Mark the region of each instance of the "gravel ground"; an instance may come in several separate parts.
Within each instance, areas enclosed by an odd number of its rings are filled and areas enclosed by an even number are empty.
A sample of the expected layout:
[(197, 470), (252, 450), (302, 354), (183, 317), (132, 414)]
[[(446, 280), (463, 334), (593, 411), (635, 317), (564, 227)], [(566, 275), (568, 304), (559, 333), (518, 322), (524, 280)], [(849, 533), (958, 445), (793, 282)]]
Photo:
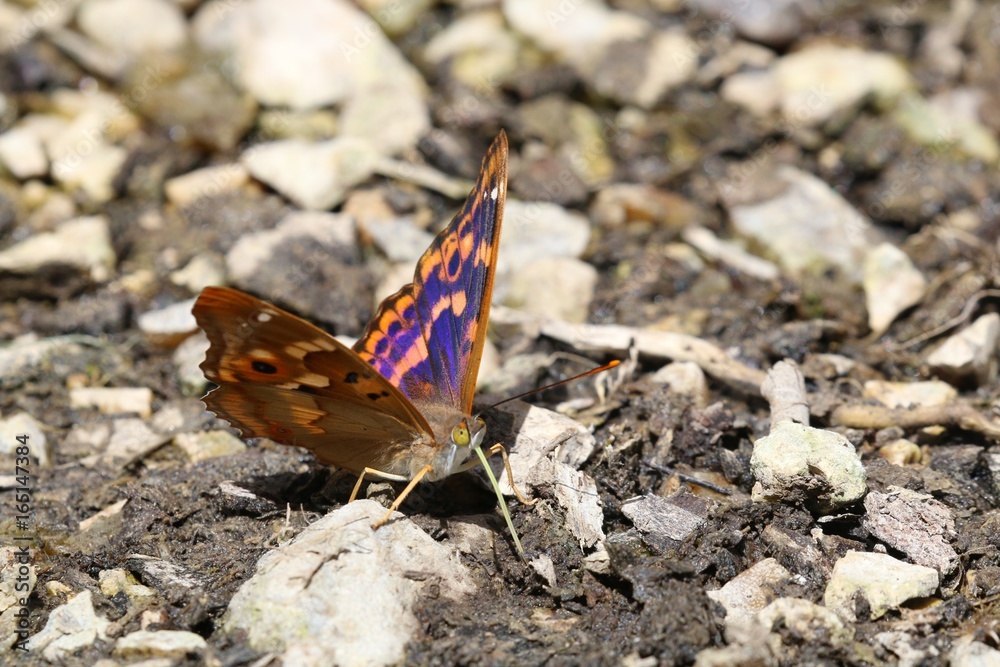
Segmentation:
[[(1000, 7), (990, 3), (723, 2), (719, 0), (501, 0), (482, 2), (299, 0), (73, 0), (0, 2), (0, 631), (3, 665), (702, 665), (1000, 665), (1000, 423), (997, 376), (1000, 195)], [(619, 358), (618, 368), (485, 411), (489, 439), (509, 448), (514, 480), (534, 504), (506, 497), (526, 557), (521, 558), (482, 470), (419, 486), (388, 525), (369, 528), (404, 485), (372, 482), (348, 505), (356, 476), (264, 438), (245, 441), (199, 401), (209, 387), (199, 366), (209, 343), (190, 313), (195, 297), (208, 285), (228, 285), (267, 299), (338, 336), (359, 337), (381, 299), (412, 279), (415, 262), (470, 192), (486, 149), (502, 129), (510, 139), (507, 204), (477, 404), (484, 406)]]

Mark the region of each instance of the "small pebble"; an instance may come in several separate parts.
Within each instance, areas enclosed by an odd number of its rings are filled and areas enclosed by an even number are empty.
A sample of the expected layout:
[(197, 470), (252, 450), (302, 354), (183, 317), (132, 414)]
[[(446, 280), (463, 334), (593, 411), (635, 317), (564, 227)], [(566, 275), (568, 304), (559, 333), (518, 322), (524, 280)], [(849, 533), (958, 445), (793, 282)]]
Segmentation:
[(893, 382), (878, 380), (866, 381), (863, 388), (863, 397), (877, 400), (887, 407), (895, 409), (900, 408), (911, 408), (921, 406), (934, 406), (945, 405), (955, 400), (958, 394), (954, 387), (944, 382), (938, 381), (908, 382)]
[(108, 220), (103, 215), (78, 218), (62, 223), (55, 231), (35, 234), (0, 251), (0, 269), (20, 274), (30, 274), (52, 265), (68, 265), (87, 272), (93, 282), (104, 282), (110, 278), (116, 262), (115, 252), (112, 245)]
[(157, 657), (180, 658), (188, 658), (199, 655), (204, 652), (207, 647), (207, 643), (204, 638), (192, 632), (173, 630), (161, 630), (157, 631), (139, 630), (118, 639), (115, 645), (114, 654), (127, 659)]
[(152, 406), (153, 394), (151, 389), (144, 387), (129, 388), (125, 387), (82, 387), (70, 389), (70, 407), (74, 409), (97, 409), (104, 414), (119, 414), (132, 413), (149, 418), (152, 414)]
[(31, 652), (38, 651), (47, 661), (61, 664), (71, 660), (75, 653), (92, 645), (99, 640), (107, 640), (106, 631), (110, 623), (106, 618), (97, 614), (94, 608), (91, 591), (83, 590), (64, 604), (52, 610), (43, 629), (30, 637), (28, 647)]
[(989, 313), (980, 317), (973, 323), (947, 339), (927, 356), (927, 362), (934, 371), (950, 382), (959, 383), (970, 379), (976, 381), (980, 386), (987, 385), (995, 379), (997, 370), (997, 360), (996, 353), (998, 338), (1000, 338), (1000, 314)]
[(758, 562), (729, 581), (720, 589), (706, 592), (708, 596), (725, 607), (727, 624), (740, 621), (750, 617), (763, 609), (774, 600), (776, 589), (791, 579), (793, 575), (773, 558), (767, 558)]
[(929, 567), (904, 563), (886, 554), (851, 551), (838, 560), (824, 594), (824, 604), (846, 620), (852, 622), (856, 621), (854, 599), (857, 594), (864, 595), (871, 612), (870, 619), (873, 620), (908, 601), (933, 595), (938, 588), (939, 576), (937, 571)]
[(195, 299), (185, 300), (162, 308), (142, 313), (137, 319), (137, 325), (150, 342), (165, 347), (174, 347), (199, 328), (192, 313)]
[(879, 335), (888, 329), (889, 325), (904, 311), (920, 302), (924, 297), (927, 287), (927, 280), (902, 250), (889, 243), (884, 243), (873, 248), (865, 259), (863, 285), (865, 291), (869, 322), (873, 335)]
[(750, 463), (751, 470), (756, 480), (752, 494), (755, 502), (801, 499), (822, 513), (831, 513), (857, 502), (867, 491), (866, 472), (854, 447), (845, 437), (835, 432), (813, 428), (789, 421), (782, 421), (774, 426), (769, 434), (755, 441)]
[(372, 146), (364, 140), (344, 137), (316, 143), (293, 139), (257, 145), (244, 152), (241, 161), (253, 177), (272, 187), (302, 209), (320, 211), (329, 209), (342, 202), (351, 188), (371, 176), (375, 167), (377, 156)]
[(164, 189), (168, 201), (176, 206), (181, 207), (193, 204), (203, 197), (213, 197), (230, 193), (237, 191), (249, 182), (250, 175), (246, 167), (238, 163), (231, 163), (201, 168), (172, 178), (165, 182)]
[(540, 259), (525, 266), (512, 276), (504, 302), (509, 306), (548, 319), (560, 320), (573, 323), (582, 323), (586, 321), (598, 281), (598, 272), (592, 265), (581, 260), (567, 257), (552, 257)]
[(196, 463), (218, 457), (241, 453), (246, 451), (246, 445), (237, 437), (226, 431), (208, 431), (193, 433), (181, 433), (174, 437), (174, 444), (183, 449), (192, 463)]

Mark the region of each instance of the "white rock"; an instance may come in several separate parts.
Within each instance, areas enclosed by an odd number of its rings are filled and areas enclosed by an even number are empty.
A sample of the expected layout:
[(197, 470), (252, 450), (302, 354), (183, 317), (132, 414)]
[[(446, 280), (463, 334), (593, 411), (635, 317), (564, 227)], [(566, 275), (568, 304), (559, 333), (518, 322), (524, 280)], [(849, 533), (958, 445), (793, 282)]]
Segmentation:
[(13, 457), (18, 447), (27, 446), (29, 451), (29, 455), (36, 458), (40, 467), (48, 467), (51, 462), (47, 440), (44, 430), (44, 425), (25, 412), (19, 412), (0, 420), (0, 453)]
[(571, 3), (560, 0), (504, 0), (502, 4), (504, 14), (511, 26), (534, 41), (545, 50), (554, 52), (582, 72), (587, 72), (603, 51), (615, 42), (631, 41), (646, 36), (653, 28), (648, 22), (631, 13), (609, 9), (605, 4), (596, 0), (577, 0)]
[(922, 451), (920, 446), (908, 440), (900, 438), (881, 446), (878, 451), (878, 455), (893, 465), (904, 466), (922, 462)]
[(70, 407), (74, 409), (97, 409), (104, 414), (114, 414), (133, 413), (145, 417), (150, 417), (152, 413), (152, 404), (153, 394), (151, 389), (144, 387), (78, 387), (70, 389)]
[[(556, 460), (577, 468), (587, 461), (596, 449), (596, 440), (591, 432), (575, 420), (555, 412), (519, 401), (512, 401), (495, 409), (509, 415), (519, 427), (515, 440), (509, 451), (512, 469), (517, 480), (528, 478), (532, 469), (541, 459), (552, 454)], [(501, 486), (507, 496), (506, 479), (501, 479)]]
[(428, 247), (434, 239), (434, 235), (416, 226), (412, 219), (404, 217), (384, 219), (369, 219), (358, 224), (372, 239), (373, 243), (385, 254), (390, 261), (403, 263), (407, 266), (411, 266), (411, 275), (405, 280), (397, 284), (396, 289), (407, 282), (412, 282), (412, 266)]
[[(29, 547), (27, 553), (21, 551), (19, 546), (5, 546), (0, 548), (0, 615), (14, 607), (15, 613), (21, 605), (22, 600), (27, 600), (33, 591), (37, 582), (37, 576), (33, 562), (37, 557), (36, 551)], [(0, 637), (7, 637), (6, 623), (11, 618), (8, 616), (0, 619)]]
[(301, 208), (309, 210), (326, 210), (343, 201), (349, 189), (368, 178), (373, 172), (377, 156), (372, 145), (363, 140), (344, 137), (317, 143), (294, 139), (256, 145), (246, 151), (241, 158), (242, 163), (254, 177), (272, 187)]
[(827, 608), (807, 600), (784, 597), (776, 599), (756, 614), (756, 620), (769, 630), (779, 627), (795, 636), (804, 639), (803, 643), (814, 642), (837, 645), (853, 641), (853, 630), (846, 627), (839, 617)]
[(873, 536), (904, 554), (914, 563), (934, 568), (944, 576), (953, 572), (959, 563), (959, 556), (950, 543), (957, 536), (954, 516), (950, 508), (929, 495), (915, 492), (908, 489), (890, 486), (885, 493), (871, 491), (866, 497), (864, 503), (866, 513), (863, 525)]
[(705, 407), (710, 397), (708, 383), (705, 374), (698, 365), (692, 362), (674, 362), (661, 367), (650, 377), (650, 381), (656, 384), (668, 385), (672, 393), (690, 400), (691, 404), (697, 407)]
[(858, 501), (866, 493), (866, 472), (854, 447), (845, 437), (835, 432), (813, 428), (789, 421), (783, 421), (773, 426), (769, 434), (755, 441), (750, 463), (751, 471), (756, 480), (752, 493), (753, 501), (779, 501), (798, 497), (822, 512), (829, 513)]
[(204, 395), (208, 382), (199, 366), (203, 362), (210, 345), (207, 335), (199, 331), (196, 335), (188, 337), (175, 350), (171, 359), (173, 363), (182, 394), (189, 397), (199, 397)]
[(155, 590), (138, 583), (133, 575), (121, 568), (100, 571), (98, 579), (101, 591), (108, 597), (112, 597), (123, 591), (131, 599), (135, 601), (153, 598), (157, 595)]
[(651, 108), (670, 91), (693, 78), (698, 68), (700, 53), (699, 47), (682, 29), (657, 32), (653, 39), (652, 46), (645, 62), (645, 76), (629, 101), (633, 102), (646, 109)]
[[(355, 229), (354, 220), (348, 216), (322, 212), (297, 212), (289, 215), (282, 219), (275, 228), (242, 236), (226, 255), (226, 269), (230, 278), (237, 283), (249, 280), (266, 264), (270, 261), (275, 248), (294, 239), (301, 239), (317, 249), (318, 253), (325, 252), (325, 248), (336, 246), (353, 245), (355, 237)], [(317, 256), (317, 261), (322, 261), (322, 257)]]
[(853, 107), (870, 98), (883, 103), (897, 97), (914, 85), (909, 73), (896, 58), (887, 54), (830, 44), (822, 44), (793, 52), (777, 60), (772, 70), (781, 92), (781, 111), (786, 119), (797, 124), (819, 124), (831, 118), (834, 114)]
[[(552, 489), (558, 503), (565, 510), (567, 527), (579, 541), (581, 548), (588, 549), (603, 541), (603, 511), (595, 481), (577, 468), (589, 458), (596, 447), (596, 441), (591, 433), (577, 422), (560, 414), (518, 401), (497, 407), (497, 411), (508, 414), (519, 427), (514, 444), (509, 449), (509, 458), (514, 480), (521, 492), (530, 499), (537, 488)], [(506, 469), (499, 476), (500, 487), (505, 496), (515, 496)]]
[(726, 623), (728, 624), (748, 618), (762, 610), (775, 599), (775, 589), (792, 579), (792, 574), (773, 558), (765, 558), (726, 583), (721, 589), (706, 592), (709, 597), (722, 605), (726, 610)]
[(500, 247), (494, 301), (502, 301), (511, 278), (530, 264), (540, 259), (555, 257), (580, 258), (588, 246), (591, 235), (589, 223), (583, 215), (565, 209), (558, 205), (546, 202), (524, 202), (508, 199), (505, 206), (503, 231)]
[(225, 284), (225, 272), (224, 259), (216, 253), (210, 252), (196, 254), (183, 268), (170, 273), (170, 279), (173, 284), (186, 288), (193, 293), (197, 293), (208, 286)]
[(974, 159), (993, 164), (1000, 158), (1000, 146), (992, 130), (982, 124), (974, 114), (966, 114), (948, 104), (945, 98), (939, 97), (929, 102), (914, 92), (906, 95), (894, 110), (894, 118), (901, 128), (915, 141), (934, 150), (941, 150), (943, 144)]
[(187, 336), (197, 330), (197, 323), (192, 313), (195, 299), (189, 299), (155, 310), (142, 313), (137, 319), (137, 325), (142, 333), (155, 342), (161, 342), (180, 339)]
[(869, 322), (873, 335), (879, 335), (884, 332), (899, 314), (921, 301), (925, 294), (927, 286), (927, 280), (902, 250), (889, 243), (882, 243), (871, 250), (865, 259), (864, 266), (863, 286), (865, 291)]
[(208, 432), (186, 433), (179, 434), (174, 437), (174, 444), (184, 450), (191, 462), (195, 463), (213, 458), (246, 452), (246, 445), (237, 437), (226, 431), (206, 431)]
[[(563, 462), (546, 459), (528, 479), (528, 483), (536, 488), (546, 486), (552, 488), (558, 504), (563, 508), (566, 516), (566, 528), (577, 538), (580, 549), (585, 550), (597, 546), (605, 540), (605, 535), (603, 530), (604, 514), (596, 481), (586, 473), (578, 470)], [(551, 466), (552, 473), (545, 472)]]
[(932, 596), (937, 589), (939, 581), (938, 572), (932, 568), (904, 563), (886, 554), (849, 551), (844, 557), (838, 560), (824, 594), (824, 605), (834, 611), (844, 619), (852, 622), (856, 621), (854, 606), (855, 595), (861, 593), (867, 599), (871, 612), (871, 620), (877, 619), (890, 610), (912, 599)]
[(41, 177), (47, 174), (49, 164), (41, 139), (29, 129), (16, 126), (0, 134), (0, 161), (7, 170), (19, 180)]
[(0, 269), (21, 274), (31, 273), (50, 265), (69, 265), (89, 272), (90, 279), (96, 282), (109, 280), (116, 261), (115, 253), (111, 243), (108, 220), (102, 216), (90, 216), (73, 219), (62, 224), (53, 232), (36, 234), (0, 252)]
[(507, 305), (547, 319), (581, 323), (586, 321), (598, 280), (597, 270), (588, 263), (569, 257), (554, 257), (540, 259), (525, 266), (512, 277), (504, 302)]
[(69, 192), (79, 191), (91, 202), (100, 204), (111, 200), (114, 195), (113, 182), (117, 177), (128, 156), (127, 150), (121, 147), (102, 144), (96, 144), (87, 148), (85, 152), (75, 153), (52, 165), (52, 177)]
[(44, 628), (29, 639), (28, 645), (29, 651), (40, 651), (42, 656), (50, 662), (61, 663), (72, 659), (75, 652), (92, 645), (98, 640), (105, 640), (109, 621), (95, 612), (90, 591), (84, 590), (51, 612)]
[(714, 260), (718, 260), (747, 275), (762, 280), (777, 280), (780, 276), (780, 271), (776, 265), (771, 262), (755, 256), (731, 242), (724, 241), (716, 237), (709, 229), (696, 225), (685, 227), (682, 233), (683, 239), (709, 258)]
[(863, 387), (863, 397), (877, 400), (884, 405), (890, 408), (908, 408), (920, 406), (935, 406), (948, 404), (956, 400), (958, 393), (951, 385), (937, 380), (918, 382), (894, 382), (875, 380), (866, 381)]
[(167, 199), (176, 206), (187, 206), (204, 197), (212, 197), (237, 191), (249, 181), (249, 172), (241, 163), (230, 163), (221, 165), (216, 165), (195, 170), (167, 180), (164, 185), (164, 189)]
[(742, 107), (754, 115), (760, 117), (768, 117), (778, 108), (781, 102), (782, 91), (777, 81), (770, 71), (751, 70), (738, 72), (731, 75), (724, 80), (720, 88), (720, 95), (725, 101)]
[(204, 3), (192, 21), (197, 42), (206, 50), (227, 52), (232, 55), (240, 85), (265, 106), (288, 106), (294, 109), (310, 109), (340, 103), (343, 135), (371, 138), (382, 153), (390, 155), (413, 147), (430, 126), (424, 80), (383, 33), (376, 22), (346, 0), (287, 0), (278, 4), (265, 0), (248, 0), (234, 5), (227, 0)]
[(207, 647), (207, 643), (201, 636), (189, 631), (167, 630), (154, 631), (140, 630), (129, 634), (118, 639), (115, 645), (114, 653), (124, 658), (141, 658), (156, 657), (181, 658), (202, 653)]
[(997, 364), (996, 355), (997, 343), (1000, 336), (1000, 314), (990, 313), (980, 317), (971, 325), (951, 336), (928, 356), (927, 361), (934, 371), (951, 380), (959, 381), (973, 377), (981, 386), (990, 383), (996, 376)]
[(180, 49), (187, 40), (185, 17), (177, 4), (166, 0), (86, 0), (80, 5), (77, 15), (77, 22), (82, 31), (96, 42), (109, 49), (122, 51), (131, 55), (147, 54), (153, 52)]
[(1000, 651), (982, 642), (975, 639), (975, 635), (964, 635), (953, 642), (951, 651), (948, 655), (948, 667), (1000, 667)]
[(713, 504), (686, 492), (680, 492), (666, 498), (649, 494), (624, 502), (621, 507), (623, 513), (641, 532), (675, 541), (681, 541), (685, 539), (706, 522), (708, 512)]
[(506, 24), (502, 14), (498, 10), (486, 8), (482, 10), (459, 14), (457, 18), (450, 22), (427, 43), (423, 54), (427, 61), (438, 67), (450, 63), (452, 76), (473, 89), (482, 85), (483, 81), (505, 81), (516, 70), (520, 45)]
[(88, 465), (93, 465), (97, 464), (108, 468), (125, 468), (146, 456), (159, 448), (169, 441), (171, 436), (157, 432), (150, 428), (144, 420), (135, 418), (115, 419), (113, 423), (113, 431), (108, 445), (104, 452), (96, 456), (86, 458), (83, 462)]
[(423, 15), (432, 10), (434, 4), (432, 0), (415, 0), (405, 3), (400, 3), (393, 0), (359, 0), (358, 5), (377, 21), (388, 34), (393, 36), (402, 35), (414, 28)]
[[(245, 631), (249, 645), (259, 651), (284, 652), (286, 661), (292, 656), (320, 655), (324, 664), (353, 665), (390, 665), (404, 662), (406, 647), (420, 628), (414, 611), (429, 581), (435, 583), (436, 595), (457, 602), (476, 591), (470, 574), (453, 548), (436, 542), (400, 513), (374, 532), (370, 525), (385, 514), (385, 509), (373, 501), (359, 500), (340, 508), (309, 526), (289, 543), (267, 553), (258, 563), (256, 574), (235, 593), (222, 622), (227, 632)], [(420, 572), (426, 576), (413, 577), (412, 572)]]
[(837, 267), (854, 280), (860, 283), (863, 261), (878, 236), (868, 220), (823, 181), (812, 175), (788, 166), (779, 167), (774, 177), (785, 187), (781, 193), (766, 200), (748, 204), (738, 203), (739, 197), (753, 195), (747, 183), (733, 181), (722, 186), (722, 197), (730, 203), (729, 212), (735, 230), (741, 235), (752, 239), (777, 260), (778, 264), (794, 275), (806, 273), (820, 274), (831, 267)]

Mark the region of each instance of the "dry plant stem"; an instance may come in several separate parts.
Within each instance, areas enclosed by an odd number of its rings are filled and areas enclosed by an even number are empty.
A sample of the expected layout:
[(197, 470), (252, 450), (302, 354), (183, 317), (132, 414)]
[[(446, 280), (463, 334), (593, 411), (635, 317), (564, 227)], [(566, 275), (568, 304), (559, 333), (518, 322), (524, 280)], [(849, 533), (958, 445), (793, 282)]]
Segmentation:
[(640, 356), (694, 362), (708, 375), (734, 389), (750, 395), (759, 395), (765, 372), (752, 368), (732, 358), (714, 344), (689, 335), (660, 331), (652, 331), (617, 325), (582, 325), (563, 322), (551, 322), (542, 326), (542, 334), (566, 343), (581, 351), (594, 351), (620, 355), (625, 354), (634, 339)]
[(890, 347), (890, 351), (902, 351), (908, 349), (949, 331), (969, 318), (981, 299), (988, 297), (1000, 297), (1000, 290), (990, 289), (980, 291), (973, 295), (965, 305), (961, 313), (952, 319), (933, 329), (917, 336), (909, 340)]
[(785, 360), (777, 363), (770, 370), (761, 386), (761, 393), (769, 402), (771, 414), (771, 427), (782, 421), (790, 421), (809, 426), (809, 412), (804, 377), (796, 364), (792, 361)]
[(987, 419), (980, 413), (967, 404), (955, 402), (946, 405), (917, 407), (909, 409), (892, 409), (881, 406), (861, 405), (841, 406), (835, 409), (831, 415), (831, 425), (868, 429), (879, 429), (897, 426), (906, 429), (918, 428), (935, 425), (949, 425), (980, 433), (1000, 442), (1000, 426)]

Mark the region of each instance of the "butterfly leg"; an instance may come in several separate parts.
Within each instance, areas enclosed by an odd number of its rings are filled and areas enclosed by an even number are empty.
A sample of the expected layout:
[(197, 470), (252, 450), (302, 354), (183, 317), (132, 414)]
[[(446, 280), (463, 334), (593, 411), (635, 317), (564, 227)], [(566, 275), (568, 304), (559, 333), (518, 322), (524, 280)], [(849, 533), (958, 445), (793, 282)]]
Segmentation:
[(537, 503), (538, 499), (530, 500), (524, 497), (517, 487), (514, 482), (514, 477), (506, 450), (501, 443), (497, 443), (488, 450), (488, 455), (492, 455), (498, 452), (501, 454), (508, 477), (510, 485), (519, 501), (527, 506), (531, 506)]
[(390, 481), (403, 482), (408, 480), (408, 478), (400, 475), (396, 475), (370, 468), (365, 467), (354, 487), (348, 503), (353, 502), (357, 496), (364, 480), (367, 475), (375, 476)]
[[(514, 476), (509, 461), (506, 450), (501, 443), (497, 443), (487, 451), (487, 457), (497, 453), (501, 453), (508, 476), (509, 483), (519, 501), (527, 506), (531, 506), (537, 503), (537, 499), (531, 500), (527, 499), (518, 489), (514, 483)], [(479, 460), (471, 460), (459, 467), (455, 472), (461, 472), (469, 470), (480, 464)]]
[[(391, 505), (385, 516), (374, 524), (371, 528), (376, 529), (385, 524), (388, 520), (393, 512), (397, 510), (407, 496), (417, 484), (425, 475), (433, 470), (432, 466), (426, 465), (417, 472), (407, 486), (403, 490)], [(393, 476), (398, 478), (400, 476)]]

